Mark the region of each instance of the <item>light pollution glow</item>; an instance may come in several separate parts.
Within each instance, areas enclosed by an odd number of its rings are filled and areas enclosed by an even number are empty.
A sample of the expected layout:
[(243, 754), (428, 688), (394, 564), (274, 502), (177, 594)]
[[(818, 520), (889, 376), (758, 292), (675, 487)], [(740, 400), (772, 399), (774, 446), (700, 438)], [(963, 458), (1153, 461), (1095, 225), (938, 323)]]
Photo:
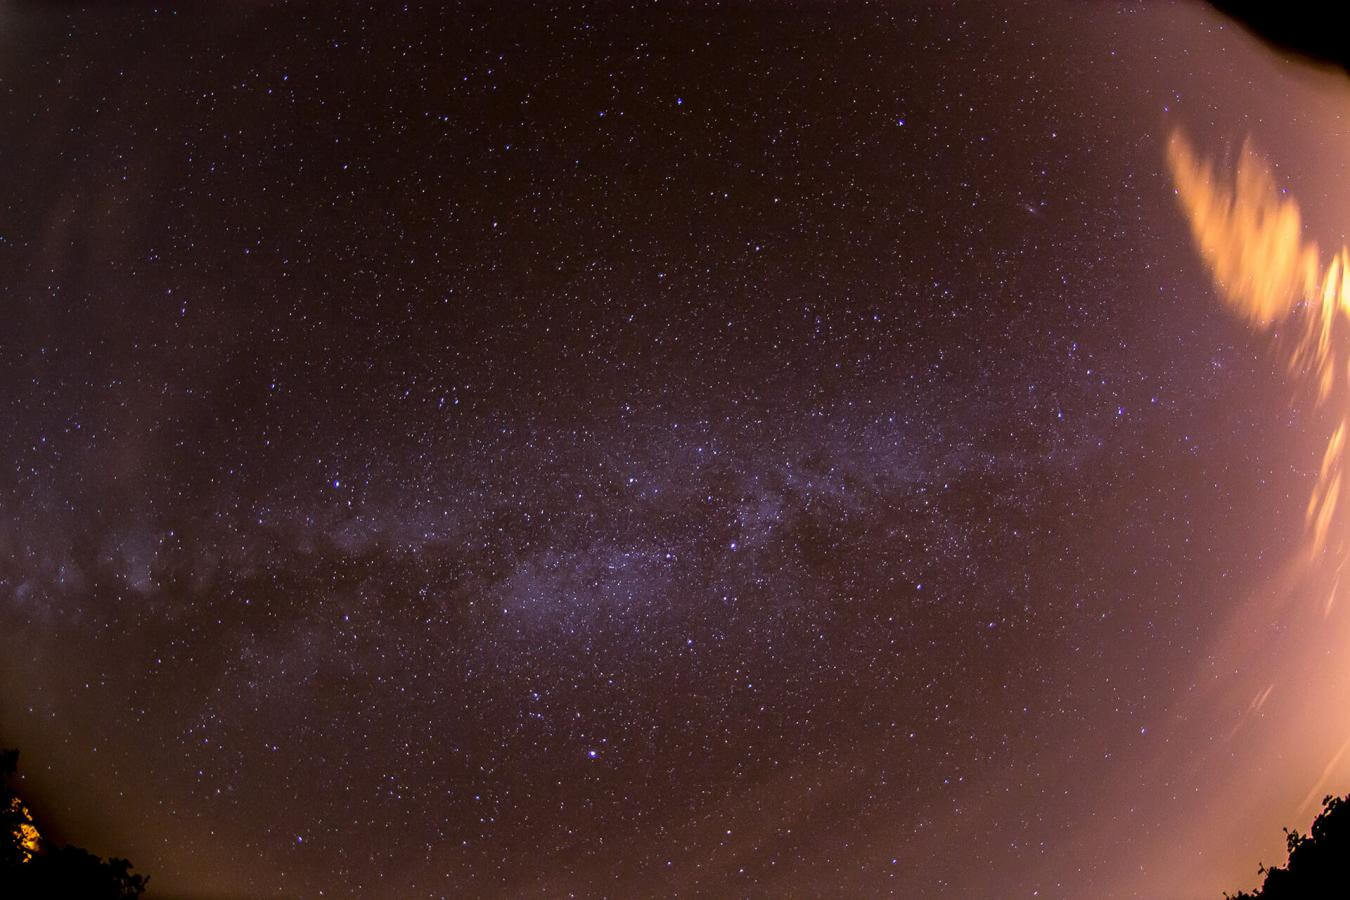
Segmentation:
[[(1204, 718), (1200, 707), (1209, 705), (1214, 716), (1238, 710), (1220, 753), (1206, 757), (1206, 763), (1224, 774), (1215, 812), (1196, 813), (1190, 853), (1224, 855), (1204, 834), (1222, 834), (1239, 843), (1267, 841), (1280, 823), (1304, 829), (1324, 793), (1338, 793), (1345, 783), (1343, 765), (1350, 747), (1343, 711), (1350, 692), (1350, 668), (1339, 664), (1341, 647), (1350, 635), (1350, 619), (1336, 604), (1349, 547), (1343, 492), (1350, 404), (1350, 251), (1343, 247), (1324, 261), (1317, 243), (1304, 237), (1300, 204), (1277, 187), (1270, 163), (1245, 141), (1232, 176), (1225, 177), (1176, 129), (1167, 143), (1167, 167), (1197, 250), (1226, 306), (1259, 332), (1270, 334), (1296, 388), (1310, 393), (1318, 407), (1330, 411), (1332, 424), (1306, 507), (1302, 553), (1245, 603), (1239, 605), (1196, 671), (1199, 681), (1209, 686), (1179, 708), (1179, 716)], [(1312, 604), (1288, 602), (1312, 594)], [(1180, 856), (1172, 862), (1180, 870), (1185, 864)], [(1302, 796), (1297, 808), (1289, 800)]]
[(11, 797), (11, 810), (16, 811), (22, 820), (16, 827), (12, 836), (16, 843), (21, 854), (21, 861), (25, 863), (31, 861), (33, 854), (37, 851), (40, 837), (29, 811), (22, 803), (18, 797)]

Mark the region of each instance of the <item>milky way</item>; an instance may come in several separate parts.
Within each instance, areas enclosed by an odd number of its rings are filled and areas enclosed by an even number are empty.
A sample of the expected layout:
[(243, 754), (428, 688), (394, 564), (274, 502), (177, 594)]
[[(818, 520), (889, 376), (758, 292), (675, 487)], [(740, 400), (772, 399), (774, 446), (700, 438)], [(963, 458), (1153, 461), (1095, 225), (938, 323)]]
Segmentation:
[(832, 895), (837, 896), (1209, 896), (1250, 886), (1310, 789), (1350, 775), (1325, 711), (1344, 699), (1307, 664), (1344, 618), (1288, 619), (1325, 591), (1323, 570), (1291, 572), (1332, 414), (1299, 398), (1270, 342), (1219, 303), (1167, 172), (1167, 138), (1177, 127), (1226, 165), (1254, 134), (1329, 246), (1345, 241), (1347, 93), (1339, 76), (1300, 71), (1201, 8), (1022, 4), (527, 9), (259, 2), (221, 11), (16, 3), (0, 6), (0, 637), (0, 744), (22, 748), (23, 793), (53, 833), (152, 873), (152, 896)]

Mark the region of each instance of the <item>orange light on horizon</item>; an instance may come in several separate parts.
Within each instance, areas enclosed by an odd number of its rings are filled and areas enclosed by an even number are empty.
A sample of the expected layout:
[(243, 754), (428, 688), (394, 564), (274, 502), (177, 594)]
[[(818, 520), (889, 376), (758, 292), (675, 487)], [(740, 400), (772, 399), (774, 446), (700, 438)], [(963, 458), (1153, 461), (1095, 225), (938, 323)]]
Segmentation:
[(38, 848), (40, 836), (29, 811), (16, 795), (11, 798), (11, 810), (18, 812), (22, 820), (16, 827), (12, 836), (16, 842), (22, 854), (22, 862), (26, 863), (30, 861)]

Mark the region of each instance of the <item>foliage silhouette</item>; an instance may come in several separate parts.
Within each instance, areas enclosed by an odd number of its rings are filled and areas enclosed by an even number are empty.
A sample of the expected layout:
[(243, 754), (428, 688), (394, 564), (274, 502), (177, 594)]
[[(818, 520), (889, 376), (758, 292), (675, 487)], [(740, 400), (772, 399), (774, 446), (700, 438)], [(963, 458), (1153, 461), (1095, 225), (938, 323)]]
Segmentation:
[(145, 890), (150, 877), (131, 873), (131, 863), (126, 859), (112, 858), (107, 861), (81, 848), (73, 846), (50, 846), (40, 840), (25, 846), (25, 833), (35, 837), (37, 833), (26, 809), (10, 787), (9, 781), (17, 769), (18, 750), (0, 750), (0, 833), (6, 837), (0, 841), (0, 896), (19, 898), (77, 897), (92, 900), (120, 900), (139, 897)]
[(1240, 892), (1228, 900), (1289, 900), (1293, 898), (1326, 898), (1350, 896), (1350, 795), (1340, 798), (1329, 796), (1324, 798), (1322, 811), (1314, 821), (1307, 836), (1285, 828), (1288, 857), (1286, 866), (1268, 868), (1261, 866), (1258, 871), (1265, 876), (1264, 884), (1254, 893)]

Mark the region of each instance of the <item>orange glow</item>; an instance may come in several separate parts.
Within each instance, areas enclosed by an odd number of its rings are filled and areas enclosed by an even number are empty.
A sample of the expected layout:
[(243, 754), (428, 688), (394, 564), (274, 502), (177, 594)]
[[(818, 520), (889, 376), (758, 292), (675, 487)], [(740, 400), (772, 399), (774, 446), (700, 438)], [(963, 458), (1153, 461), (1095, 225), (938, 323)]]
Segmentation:
[[(1296, 200), (1281, 197), (1267, 162), (1245, 142), (1232, 180), (1217, 177), (1212, 161), (1199, 158), (1185, 137), (1175, 130), (1168, 143), (1167, 158), (1177, 195), (1189, 223), (1194, 241), (1221, 296), (1234, 311), (1262, 330), (1290, 328), (1294, 337), (1284, 350), (1290, 373), (1311, 387), (1319, 404), (1325, 404), (1337, 389), (1350, 384), (1345, 355), (1334, 353), (1333, 335), (1337, 320), (1350, 315), (1350, 251), (1343, 247), (1322, 267), (1317, 243), (1303, 239), (1301, 214)], [(1329, 439), (1306, 511), (1310, 554), (1326, 548), (1344, 487), (1347, 418), (1343, 416)]]
[[(1224, 304), (1255, 329), (1270, 334), (1295, 386), (1310, 395), (1318, 407), (1331, 411), (1328, 436), (1305, 508), (1304, 554), (1278, 573), (1269, 585), (1236, 609), (1202, 672), (1214, 672), (1213, 691), (1202, 696), (1235, 716), (1226, 742), (1242, 762), (1233, 767), (1234, 776), (1268, 782), (1263, 796), (1244, 786), (1241, 797), (1226, 797), (1222, 808), (1245, 802), (1251, 821), (1269, 822), (1275, 813), (1286, 822), (1306, 822), (1324, 795), (1344, 790), (1350, 745), (1343, 714), (1350, 691), (1350, 669), (1335, 663), (1350, 631), (1350, 611), (1338, 602), (1350, 550), (1347, 455), (1350, 451), (1350, 251), (1343, 247), (1327, 256), (1303, 234), (1300, 205), (1277, 185), (1268, 162), (1245, 142), (1232, 174), (1218, 172), (1212, 160), (1200, 157), (1182, 134), (1173, 131), (1166, 150), (1169, 170), (1195, 245)], [(1296, 807), (1284, 808), (1283, 792), (1296, 785), (1303, 801)], [(1313, 594), (1316, 604), (1303, 606), (1289, 601)], [(1229, 831), (1234, 840), (1247, 840), (1238, 827)], [(1280, 640), (1268, 640), (1273, 625)]]
[(12, 797), (11, 802), (11, 809), (18, 812), (22, 817), (24, 821), (20, 822), (13, 835), (22, 851), (22, 862), (29, 862), (37, 849), (40, 837), (39, 832), (33, 824), (30, 812), (21, 802), (18, 797)]

